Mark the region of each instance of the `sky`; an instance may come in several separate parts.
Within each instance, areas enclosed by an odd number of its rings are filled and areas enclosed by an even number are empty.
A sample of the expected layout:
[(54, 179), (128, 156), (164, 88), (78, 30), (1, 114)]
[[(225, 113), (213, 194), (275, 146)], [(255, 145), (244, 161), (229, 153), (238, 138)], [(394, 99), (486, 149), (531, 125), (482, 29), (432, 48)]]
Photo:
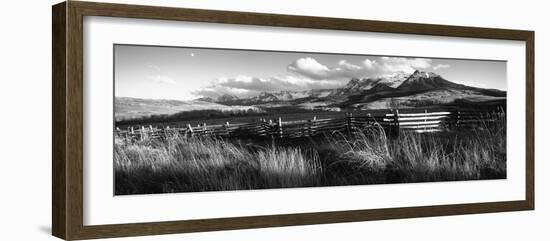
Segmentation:
[(406, 57), (292, 52), (216, 49), (129, 45), (114, 45), (115, 96), (154, 99), (190, 100), (202, 97), (216, 97), (227, 94), (243, 97), (251, 97), (267, 91), (323, 89), (343, 87), (352, 78), (362, 78), (383, 76), (402, 72), (411, 73), (417, 70), (435, 73), (450, 81), (477, 87), (506, 90), (506, 61), (445, 59), (421, 57)]

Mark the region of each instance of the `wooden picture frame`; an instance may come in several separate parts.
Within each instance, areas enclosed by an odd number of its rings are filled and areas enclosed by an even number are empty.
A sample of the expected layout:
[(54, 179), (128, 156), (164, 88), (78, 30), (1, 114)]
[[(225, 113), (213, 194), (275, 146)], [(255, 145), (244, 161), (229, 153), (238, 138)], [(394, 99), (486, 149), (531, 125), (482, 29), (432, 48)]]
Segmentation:
[[(52, 27), (52, 83), (52, 102), (53, 106), (52, 121), (52, 232), (54, 236), (69, 240), (180, 233), (301, 225), (408, 218), (529, 210), (533, 210), (535, 201), (534, 190), (534, 32), (530, 31), (423, 24), (347, 19), (220, 11), (86, 2), (68, 1), (53, 6)], [(527, 44), (525, 49), (526, 73), (526, 114), (525, 199), (484, 203), (409, 207), (292, 214), (192, 220), (88, 226), (83, 224), (83, 45), (83, 16), (99, 16), (218, 23), (322, 29), (457, 37), (523, 41)]]

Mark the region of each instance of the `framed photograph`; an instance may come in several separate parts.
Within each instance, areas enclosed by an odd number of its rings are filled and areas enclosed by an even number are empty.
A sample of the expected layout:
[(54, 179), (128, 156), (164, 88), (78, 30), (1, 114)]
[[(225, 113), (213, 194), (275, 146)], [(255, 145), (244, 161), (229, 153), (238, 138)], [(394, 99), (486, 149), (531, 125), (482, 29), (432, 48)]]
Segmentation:
[(68, 1), (53, 6), (53, 181), (53, 235), (68, 240), (330, 223), (527, 210), (534, 210), (534, 32), (530, 31), (314, 17)]

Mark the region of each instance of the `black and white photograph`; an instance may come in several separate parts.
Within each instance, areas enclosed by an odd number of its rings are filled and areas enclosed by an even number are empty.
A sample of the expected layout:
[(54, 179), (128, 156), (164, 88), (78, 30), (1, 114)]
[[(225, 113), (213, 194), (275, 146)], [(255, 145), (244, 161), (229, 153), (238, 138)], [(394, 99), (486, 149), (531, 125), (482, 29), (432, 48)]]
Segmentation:
[(437, 58), (426, 56), (394, 56), (354, 54), (203, 48), (180, 46), (157, 46), (114, 44), (114, 59), (114, 195), (121, 195), (292, 188), (312, 188), (338, 186), (507, 179), (506, 126), (507, 62), (502, 60)]

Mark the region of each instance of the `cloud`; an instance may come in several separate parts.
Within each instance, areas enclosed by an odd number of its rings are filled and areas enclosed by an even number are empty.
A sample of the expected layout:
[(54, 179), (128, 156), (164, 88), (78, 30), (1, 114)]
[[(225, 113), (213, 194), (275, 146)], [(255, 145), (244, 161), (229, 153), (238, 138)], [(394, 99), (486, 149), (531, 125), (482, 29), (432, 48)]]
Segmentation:
[(228, 87), (246, 89), (260, 91), (274, 91), (286, 89), (291, 90), (301, 90), (316, 89), (330, 87), (337, 85), (341, 85), (339, 81), (315, 80), (288, 75), (283, 76), (278, 76), (263, 78), (244, 76), (240, 76), (233, 78), (221, 78), (214, 82), (216, 85), (220, 85)]
[(439, 64), (437, 65), (436, 65), (432, 67), (434, 71), (437, 71), (439, 69), (443, 69), (451, 67), (449, 64)]
[(216, 85), (212, 85), (207, 87), (201, 88), (190, 93), (197, 96), (208, 97), (213, 97), (213, 98), (228, 94), (231, 95), (241, 97), (250, 97), (258, 94), (261, 92), (251, 90), (236, 88), (229, 87)]
[(418, 69), (425, 69), (431, 67), (431, 59), (415, 58), (402, 58), (392, 57), (368, 58), (357, 64), (350, 63), (346, 60), (340, 60), (336, 67), (329, 67), (320, 63), (313, 58), (309, 57), (301, 58), (288, 65), (287, 70), (293, 73), (309, 78), (317, 80), (336, 79), (362, 78), (367, 77), (374, 77), (392, 74), (399, 72), (411, 73)]
[(292, 63), (293, 64), (288, 65), (287, 69), (293, 72), (309, 77), (316, 79), (320, 79), (325, 78), (330, 75), (333, 70), (322, 64), (318, 62), (315, 59), (308, 57), (304, 58), (301, 58)]
[(418, 69), (426, 69), (431, 67), (431, 60), (428, 59), (416, 58), (377, 57), (369, 59), (368, 58), (358, 63), (352, 63), (344, 59), (339, 61), (334, 67), (330, 67), (319, 62), (315, 59), (310, 57), (304, 57), (296, 60), (287, 66), (288, 73), (284, 75), (264, 77), (255, 77), (243, 75), (232, 77), (222, 77), (214, 80), (207, 86), (191, 92), (196, 96), (217, 97), (226, 94), (234, 95), (242, 98), (254, 96), (264, 92), (288, 90), (298, 91), (316, 89), (329, 89), (341, 87), (347, 83), (352, 78), (374, 77), (393, 74), (399, 72), (411, 73)]
[(342, 86), (342, 81), (318, 80), (314, 80), (298, 76), (289, 75), (268, 77), (264, 78), (247, 76), (241, 75), (233, 78), (223, 77), (216, 79), (208, 86), (194, 91), (193, 94), (201, 96), (216, 97), (226, 94), (229, 94), (241, 97), (248, 97), (256, 95), (262, 92), (289, 90), (293, 90), (298, 91), (314, 89), (335, 88)]
[(163, 75), (151, 75), (153, 76), (148, 76), (148, 80), (149, 79), (156, 83), (161, 84), (168, 84), (173, 85), (177, 84), (176, 81), (171, 78), (171, 77)]
[(420, 58), (405, 58), (399, 57), (401, 58), (391, 57), (381, 57), (379, 63), (374, 63), (373, 68), (378, 71), (385, 74), (391, 74), (397, 72), (401, 72), (412, 73), (418, 69), (425, 69), (430, 67), (432, 60), (428, 59)]

